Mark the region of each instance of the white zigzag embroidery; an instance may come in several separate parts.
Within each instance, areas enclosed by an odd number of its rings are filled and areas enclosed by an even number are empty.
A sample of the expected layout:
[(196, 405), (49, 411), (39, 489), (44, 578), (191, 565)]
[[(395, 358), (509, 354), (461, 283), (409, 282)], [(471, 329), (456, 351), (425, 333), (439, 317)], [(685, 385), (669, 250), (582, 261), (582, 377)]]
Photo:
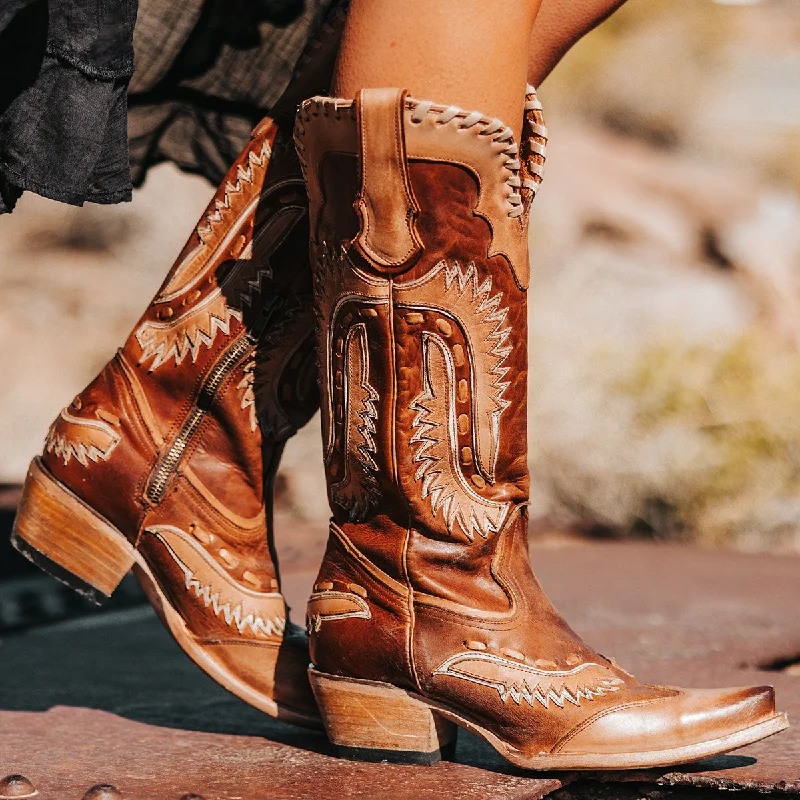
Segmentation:
[[(212, 246), (218, 251), (231, 243), (232, 239), (240, 230), (240, 223), (246, 221), (259, 202), (259, 193), (254, 191), (245, 206), (238, 209), (236, 220), (231, 218), (232, 198), (254, 187), (255, 177), (253, 167), (266, 168), (272, 151), (266, 140), (262, 146), (260, 153), (249, 152), (247, 167), (238, 166), (236, 182), (226, 181), (223, 199), (214, 201), (212, 209), (198, 224), (195, 229), (199, 242), (174, 269), (166, 283), (159, 292), (157, 302), (167, 302), (192, 288), (204, 276), (209, 256), (207, 249)], [(220, 226), (224, 227), (220, 234), (216, 236), (215, 228)]]
[[(499, 421), (502, 414), (511, 404), (503, 396), (510, 383), (504, 380), (509, 369), (504, 363), (512, 351), (512, 346), (508, 343), (512, 328), (506, 326), (508, 307), (501, 306), (502, 292), (492, 295), (492, 279), (490, 274), (480, 285), (477, 269), (474, 262), (470, 262), (465, 272), (457, 261), (444, 266), (446, 292), (450, 290), (454, 285), (458, 287), (459, 299), (467, 287), (471, 288), (471, 302), (473, 321), (479, 326), (489, 326), (489, 330), (484, 336), (484, 341), (489, 347), (485, 354), (495, 358), (494, 362), (488, 371), (491, 382), (490, 391), (487, 395), (496, 407), (490, 412), (491, 420), (492, 444), (486, 467), (490, 480), (494, 480), (494, 471), (499, 440)], [(468, 331), (475, 330), (469, 322), (466, 327)], [(464, 316), (464, 309), (459, 309), (460, 316)]]
[(225, 217), (231, 206), (231, 197), (242, 192), (247, 184), (253, 184), (253, 167), (261, 168), (271, 156), (271, 149), (266, 138), (259, 154), (249, 151), (247, 167), (240, 165), (237, 169), (237, 178), (235, 183), (227, 181), (225, 185), (225, 192), (222, 200), (216, 200), (214, 209), (206, 215), (205, 220), (197, 225), (196, 232), (205, 245), (208, 238), (213, 236), (215, 227), (225, 221)]
[(243, 318), (242, 312), (229, 306), (219, 287), (202, 302), (174, 321), (167, 323), (161, 323), (147, 320), (137, 329), (135, 336), (142, 350), (139, 361), (140, 365), (152, 359), (148, 372), (152, 372), (173, 358), (179, 366), (188, 355), (196, 363), (201, 346), (211, 347), (218, 333), (229, 336), (231, 331), (231, 320), (236, 319), (241, 323)]
[(483, 539), (500, 530), (511, 505), (486, 499), (477, 494), (466, 482), (458, 462), (458, 446), (455, 404), (454, 369), (449, 351), (440, 338), (433, 334), (423, 332), (423, 392), (412, 401), (410, 409), (417, 412), (412, 424), (413, 434), (410, 440), (411, 445), (418, 445), (412, 461), (418, 464), (414, 480), (422, 482), (421, 493), (423, 498), (429, 498), (434, 516), (441, 510), (448, 531), (452, 534), (457, 523), (469, 541), (473, 541), (476, 531)]
[(606, 694), (619, 691), (624, 684), (622, 679), (615, 676), (598, 678), (590, 685), (575, 684), (574, 688), (570, 688), (562, 681), (558, 690), (552, 682), (543, 686), (538, 681), (532, 689), (525, 677), (519, 682), (495, 681), (473, 673), (460, 670), (456, 668), (459, 663), (468, 662), (481, 662), (499, 666), (519, 675), (523, 673), (537, 677), (562, 678), (575, 676), (583, 671), (594, 667), (603, 669), (599, 664), (588, 662), (566, 671), (545, 671), (487, 653), (473, 652), (464, 652), (451, 657), (433, 671), (433, 675), (445, 675), (496, 689), (502, 702), (506, 703), (510, 699), (519, 706), (524, 701), (533, 707), (537, 702), (549, 710), (550, 702), (562, 709), (567, 702), (579, 707), (582, 699), (591, 701)]
[[(376, 477), (378, 466), (374, 459), (377, 449), (374, 437), (378, 413), (375, 404), (380, 397), (369, 382), (369, 365), (366, 327), (362, 324), (354, 325), (348, 333), (345, 349), (347, 356), (346, 362), (345, 433), (344, 453), (346, 472), (344, 480), (332, 486), (332, 496), (337, 503), (348, 512), (352, 521), (363, 520), (377, 501), (378, 489)], [(351, 456), (354, 450), (359, 469), (356, 473), (351, 464)], [(361, 440), (356, 446), (354, 441), (356, 432)], [(360, 419), (360, 423), (356, 423), (354, 418)]]
[(279, 618), (275, 620), (265, 619), (251, 612), (244, 616), (242, 604), (237, 604), (232, 607), (230, 602), (220, 603), (219, 598), (219, 592), (214, 592), (212, 587), (208, 585), (202, 585), (193, 575), (186, 565), (179, 563), (185, 575), (185, 586), (187, 590), (203, 601), (206, 608), (210, 607), (215, 616), (222, 616), (226, 624), (231, 627), (235, 627), (241, 635), (249, 627), (254, 634), (262, 634), (266, 636), (273, 636), (282, 635), (285, 628), (285, 621)]
[(586, 686), (578, 687), (572, 691), (564, 686), (558, 691), (551, 685), (544, 692), (538, 683), (532, 691), (524, 680), (521, 687), (500, 685), (496, 687), (504, 704), (510, 697), (518, 706), (524, 700), (533, 707), (535, 700), (548, 709), (551, 701), (560, 708), (564, 708), (565, 702), (569, 702), (576, 706), (580, 706), (580, 699), (592, 701), (597, 697), (602, 697), (611, 692), (619, 691), (622, 680), (618, 678), (613, 679), (605, 679), (593, 687)]
[(248, 627), (256, 635), (261, 634), (268, 637), (275, 636), (282, 636), (286, 625), (285, 618), (266, 619), (250, 611), (245, 616), (242, 603), (232, 605), (230, 601), (220, 602), (220, 592), (214, 590), (212, 586), (201, 582), (190, 567), (185, 563), (159, 532), (159, 528), (170, 530), (184, 538), (183, 532), (171, 526), (155, 526), (146, 530), (156, 537), (166, 548), (185, 576), (185, 590), (203, 602), (205, 608), (210, 608), (215, 617), (221, 617), (228, 626), (237, 630), (241, 636)]
[[(241, 310), (245, 304), (251, 309), (255, 301), (255, 295), (264, 296), (264, 281), (272, 278), (273, 274), (271, 267), (264, 269), (259, 269), (256, 273), (255, 277), (246, 281), (243, 290), (238, 293), (238, 306)], [(236, 270), (234, 269), (231, 274), (235, 274)]]
[[(49, 430), (45, 442), (45, 450), (62, 459), (65, 466), (73, 458), (84, 467), (88, 467), (90, 462), (107, 461), (114, 450), (121, 440), (121, 435), (108, 424), (99, 420), (84, 419), (70, 414), (65, 408)], [(67, 431), (60, 431), (56, 429), (60, 419), (69, 425)]]

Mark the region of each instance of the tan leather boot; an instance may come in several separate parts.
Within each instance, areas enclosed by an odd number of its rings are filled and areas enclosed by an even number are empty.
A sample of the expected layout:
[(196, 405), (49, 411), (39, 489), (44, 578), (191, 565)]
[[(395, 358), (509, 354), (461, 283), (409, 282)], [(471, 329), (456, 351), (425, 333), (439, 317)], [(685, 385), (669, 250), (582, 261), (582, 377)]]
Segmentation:
[(306, 195), (290, 132), (299, 100), (329, 83), (345, 18), (342, 3), (334, 7), (300, 59), (292, 79), (269, 117), (263, 120), (216, 193), (159, 292), (116, 357), (52, 424), (42, 457), (32, 463), (12, 538), (18, 549), (43, 568), (96, 601), (111, 593), (131, 566), (163, 621), (189, 656), (223, 686), (264, 712), (301, 725), (321, 726), (307, 677), (308, 649), (304, 631), (288, 623), (274, 557), (271, 526), (272, 482), (285, 441), (317, 410)]
[(37, 564), (95, 600), (111, 593), (131, 566), (169, 630), (189, 656), (223, 686), (265, 712), (302, 724), (319, 724), (305, 674), (308, 658), (305, 637), (287, 628), (287, 614), (270, 548), (271, 481), (285, 440), (314, 413), (317, 407), (309, 275), (297, 269), (307, 245), (306, 209), (301, 176), (285, 169), (292, 159), (270, 157), (280, 147), (277, 125), (266, 119), (230, 171), (158, 293), (123, 346), (94, 381), (63, 410), (50, 429), (42, 456), (32, 462), (12, 535), (15, 546)]
[(545, 133), (534, 94), (528, 96), (521, 154), (501, 122), (389, 90), (364, 90), (355, 102), (317, 97), (302, 104), (294, 132), (309, 191), (315, 294), (321, 322), (321, 371), (324, 449), (333, 517), (328, 546), (307, 612), (312, 657), (311, 680), (330, 739), (351, 756), (433, 762), (460, 726), (480, 735), (515, 765), (542, 770), (649, 767), (690, 761), (747, 744), (786, 727), (769, 687), (704, 691), (645, 685), (586, 645), (555, 612), (530, 570), (527, 546), (526, 367), (527, 209), (540, 176)]

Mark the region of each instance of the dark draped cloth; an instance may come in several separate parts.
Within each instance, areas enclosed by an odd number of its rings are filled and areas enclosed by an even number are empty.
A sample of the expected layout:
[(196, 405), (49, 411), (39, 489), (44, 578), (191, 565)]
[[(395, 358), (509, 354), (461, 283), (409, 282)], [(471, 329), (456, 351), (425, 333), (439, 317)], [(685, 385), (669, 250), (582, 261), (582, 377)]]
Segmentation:
[(248, 138), (251, 129), (279, 98), (306, 43), (319, 26), (332, 0), (138, 0), (47, 0), (0, 0), (0, 213), (10, 211), (24, 190), (72, 204), (122, 202), (130, 199), (132, 186), (141, 185), (150, 166), (166, 160), (218, 184)]

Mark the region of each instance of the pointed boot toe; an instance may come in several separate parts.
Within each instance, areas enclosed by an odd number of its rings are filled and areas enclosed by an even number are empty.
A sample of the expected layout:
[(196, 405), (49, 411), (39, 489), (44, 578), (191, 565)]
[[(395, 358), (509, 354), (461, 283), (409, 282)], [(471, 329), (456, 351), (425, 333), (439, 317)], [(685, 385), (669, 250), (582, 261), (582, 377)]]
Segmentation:
[(774, 689), (770, 686), (715, 690), (663, 688), (664, 695), (656, 698), (627, 703), (601, 711), (579, 724), (554, 747), (553, 752), (565, 757), (570, 755), (590, 762), (593, 757), (607, 767), (661, 766), (708, 757), (751, 743), (788, 727), (785, 715), (776, 713)]

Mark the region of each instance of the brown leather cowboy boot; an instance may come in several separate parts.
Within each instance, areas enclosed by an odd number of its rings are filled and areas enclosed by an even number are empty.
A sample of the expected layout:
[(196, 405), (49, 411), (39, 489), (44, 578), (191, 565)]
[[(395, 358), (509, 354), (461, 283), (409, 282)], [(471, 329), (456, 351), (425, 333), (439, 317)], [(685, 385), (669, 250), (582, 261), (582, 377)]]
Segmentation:
[(169, 275), (122, 348), (97, 377), (58, 417), (48, 433), (43, 454), (32, 462), (12, 535), (15, 546), (38, 565), (94, 600), (110, 594), (132, 566), (151, 601), (184, 651), (220, 684), (263, 711), (299, 724), (318, 725), (315, 704), (305, 676), (308, 659), (306, 638), (290, 629), (270, 546), (271, 483), (284, 442), (317, 409), (309, 276), (298, 269), (308, 236), (302, 178), (285, 170), (286, 158), (270, 160), (279, 130), (271, 120), (264, 121), (228, 174)]
[(323, 433), (332, 520), (328, 547), (307, 612), (312, 661), (311, 680), (330, 739), (351, 756), (382, 759), (391, 756), (430, 764), (461, 726), (481, 736), (516, 766), (545, 770), (648, 767), (690, 761), (747, 744), (785, 728), (785, 716), (776, 714), (771, 687), (702, 691), (645, 685), (585, 644), (556, 613), (531, 572), (527, 548), (526, 367), (527, 208), (540, 176), (544, 139), (535, 96), (528, 96), (526, 130), (520, 154), (507, 127), (478, 113), (412, 99), (396, 89), (364, 90), (355, 102), (317, 97), (302, 104), (294, 133), (308, 184), (315, 293), (320, 318)]
[(279, 585), (271, 538), (272, 482), (284, 443), (318, 408), (305, 188), (290, 134), (298, 101), (328, 84), (344, 20), (341, 8), (333, 10), (300, 60), (294, 76), (270, 117), (263, 120), (218, 190), (157, 295), (116, 357), (52, 424), (42, 457), (32, 462), (12, 539), (21, 553), (95, 601), (112, 592), (131, 565), (160, 616), (187, 654), (228, 690), (267, 713), (302, 725), (321, 725), (307, 680), (308, 649), (304, 631), (289, 624)]

